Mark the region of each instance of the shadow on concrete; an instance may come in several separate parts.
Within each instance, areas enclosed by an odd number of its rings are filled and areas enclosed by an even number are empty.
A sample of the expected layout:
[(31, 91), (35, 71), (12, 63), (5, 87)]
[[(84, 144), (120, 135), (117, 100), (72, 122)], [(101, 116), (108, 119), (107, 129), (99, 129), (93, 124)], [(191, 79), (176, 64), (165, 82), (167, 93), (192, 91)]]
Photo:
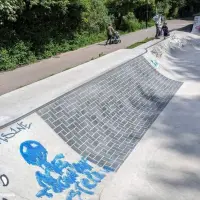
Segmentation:
[(191, 32), (193, 27), (193, 24), (190, 24), (186, 26), (178, 29), (176, 30), (186, 32)]
[[(179, 28), (170, 29), (169, 32), (178, 31), (187, 32), (191, 32), (193, 27), (193, 24), (189, 24), (189, 25)], [(170, 28), (170, 27), (169, 26), (169, 28)]]
[(189, 21), (193, 21), (194, 19), (194, 17), (188, 17), (186, 18), (180, 18), (180, 20)]
[[(175, 194), (176, 199), (186, 199), (184, 200), (198, 199), (198, 196), (195, 196), (195, 194), (199, 194), (200, 182), (200, 169), (198, 164), (200, 163), (200, 125), (199, 121), (200, 117), (200, 113), (196, 109), (200, 107), (200, 95), (198, 95), (193, 98), (192, 97), (186, 98), (176, 97), (169, 104), (165, 109), (165, 115), (163, 115), (159, 118), (159, 122), (162, 124), (162, 128), (157, 127), (153, 126), (152, 128), (156, 134), (150, 137), (149, 140), (160, 138), (168, 142), (164, 142), (163, 146), (158, 147), (160, 154), (153, 157), (153, 171), (146, 169), (148, 171), (145, 175), (146, 182), (151, 185), (150, 189), (151, 187), (155, 191), (154, 195), (150, 194), (143, 194), (142, 191), (136, 199), (134, 191), (127, 200), (154, 200), (169, 199), (164, 196), (159, 196), (160, 191), (165, 190), (170, 191)], [(168, 162), (162, 162), (162, 158), (160, 161), (160, 156), (162, 157), (162, 155), (167, 157)], [(148, 95), (140, 88), (143, 97), (148, 99)], [(174, 160), (179, 159), (180, 157), (180, 162), (178, 162), (174, 165)], [(168, 155), (172, 155), (176, 155), (176, 157), (168, 157)], [(165, 154), (165, 152), (170, 152), (169, 154)], [(179, 192), (179, 197), (177, 195)]]

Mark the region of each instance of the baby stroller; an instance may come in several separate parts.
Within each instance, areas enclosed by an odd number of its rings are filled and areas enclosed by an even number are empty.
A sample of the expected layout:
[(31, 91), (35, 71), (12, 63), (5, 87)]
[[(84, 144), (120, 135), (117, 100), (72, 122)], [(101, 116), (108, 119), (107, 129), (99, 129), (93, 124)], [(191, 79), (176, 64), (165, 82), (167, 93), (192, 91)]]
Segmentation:
[(120, 37), (119, 32), (115, 31), (115, 32), (112, 37), (111, 42), (112, 44), (116, 44), (121, 43), (121, 41)]

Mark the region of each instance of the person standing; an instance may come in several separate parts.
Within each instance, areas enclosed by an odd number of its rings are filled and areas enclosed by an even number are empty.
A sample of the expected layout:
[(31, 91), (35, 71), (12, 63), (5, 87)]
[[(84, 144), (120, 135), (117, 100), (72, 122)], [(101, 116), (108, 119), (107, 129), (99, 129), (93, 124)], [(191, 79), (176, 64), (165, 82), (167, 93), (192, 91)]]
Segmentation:
[(114, 34), (114, 30), (111, 24), (109, 24), (107, 28), (107, 39), (106, 46), (108, 43), (108, 41), (110, 45), (111, 43), (112, 35)]
[(160, 39), (159, 36), (161, 35), (162, 21), (162, 16), (159, 14), (155, 16), (154, 15), (153, 19), (155, 23), (156, 29), (156, 33), (155, 37), (156, 39)]

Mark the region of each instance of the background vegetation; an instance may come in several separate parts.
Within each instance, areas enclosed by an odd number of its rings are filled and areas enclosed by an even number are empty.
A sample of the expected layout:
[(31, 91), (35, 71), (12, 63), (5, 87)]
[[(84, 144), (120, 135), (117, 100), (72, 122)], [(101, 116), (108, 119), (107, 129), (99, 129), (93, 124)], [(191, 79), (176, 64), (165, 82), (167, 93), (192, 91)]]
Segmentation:
[[(59, 53), (76, 49), (80, 47), (100, 41), (105, 39), (105, 30), (108, 23), (112, 22), (116, 29), (126, 32), (134, 31), (140, 29), (145, 28), (146, 10), (146, 0), (0, 0), (0, 71), (13, 69), (21, 65), (27, 64), (41, 59), (50, 57)], [(194, 12), (199, 12), (200, 5), (199, 0), (148, 0), (149, 18), (149, 25), (152, 25), (151, 19), (156, 12), (162, 12), (167, 18), (184, 17), (191, 16)]]

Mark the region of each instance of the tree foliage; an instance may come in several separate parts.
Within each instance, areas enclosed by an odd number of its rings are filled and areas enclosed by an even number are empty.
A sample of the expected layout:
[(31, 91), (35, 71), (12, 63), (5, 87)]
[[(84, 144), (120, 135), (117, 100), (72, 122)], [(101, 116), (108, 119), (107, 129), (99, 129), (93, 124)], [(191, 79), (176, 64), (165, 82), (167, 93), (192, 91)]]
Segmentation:
[(110, 21), (110, 19), (108, 15), (108, 11), (104, 3), (104, 1), (100, 0), (81, 0), (81, 2), (85, 9), (82, 15), (83, 24), (82, 26), (84, 30), (88, 30), (90, 32), (97, 32), (105, 30), (106, 26)]
[(24, 9), (24, 5), (25, 5), (23, 0), (0, 0), (0, 22), (3, 23), (5, 19), (6, 20), (15, 21), (17, 19), (18, 13)]
[(200, 0), (0, 0), (0, 70), (3, 70), (32, 62), (35, 60), (45, 58), (65, 51), (72, 50), (81, 46), (94, 42), (103, 37), (108, 23), (112, 22), (115, 28), (125, 31), (134, 31), (145, 27), (146, 18), (148, 15), (149, 25), (153, 16), (158, 12), (164, 14), (167, 18), (171, 17), (186, 16), (190, 16), (196, 12), (200, 12)]

